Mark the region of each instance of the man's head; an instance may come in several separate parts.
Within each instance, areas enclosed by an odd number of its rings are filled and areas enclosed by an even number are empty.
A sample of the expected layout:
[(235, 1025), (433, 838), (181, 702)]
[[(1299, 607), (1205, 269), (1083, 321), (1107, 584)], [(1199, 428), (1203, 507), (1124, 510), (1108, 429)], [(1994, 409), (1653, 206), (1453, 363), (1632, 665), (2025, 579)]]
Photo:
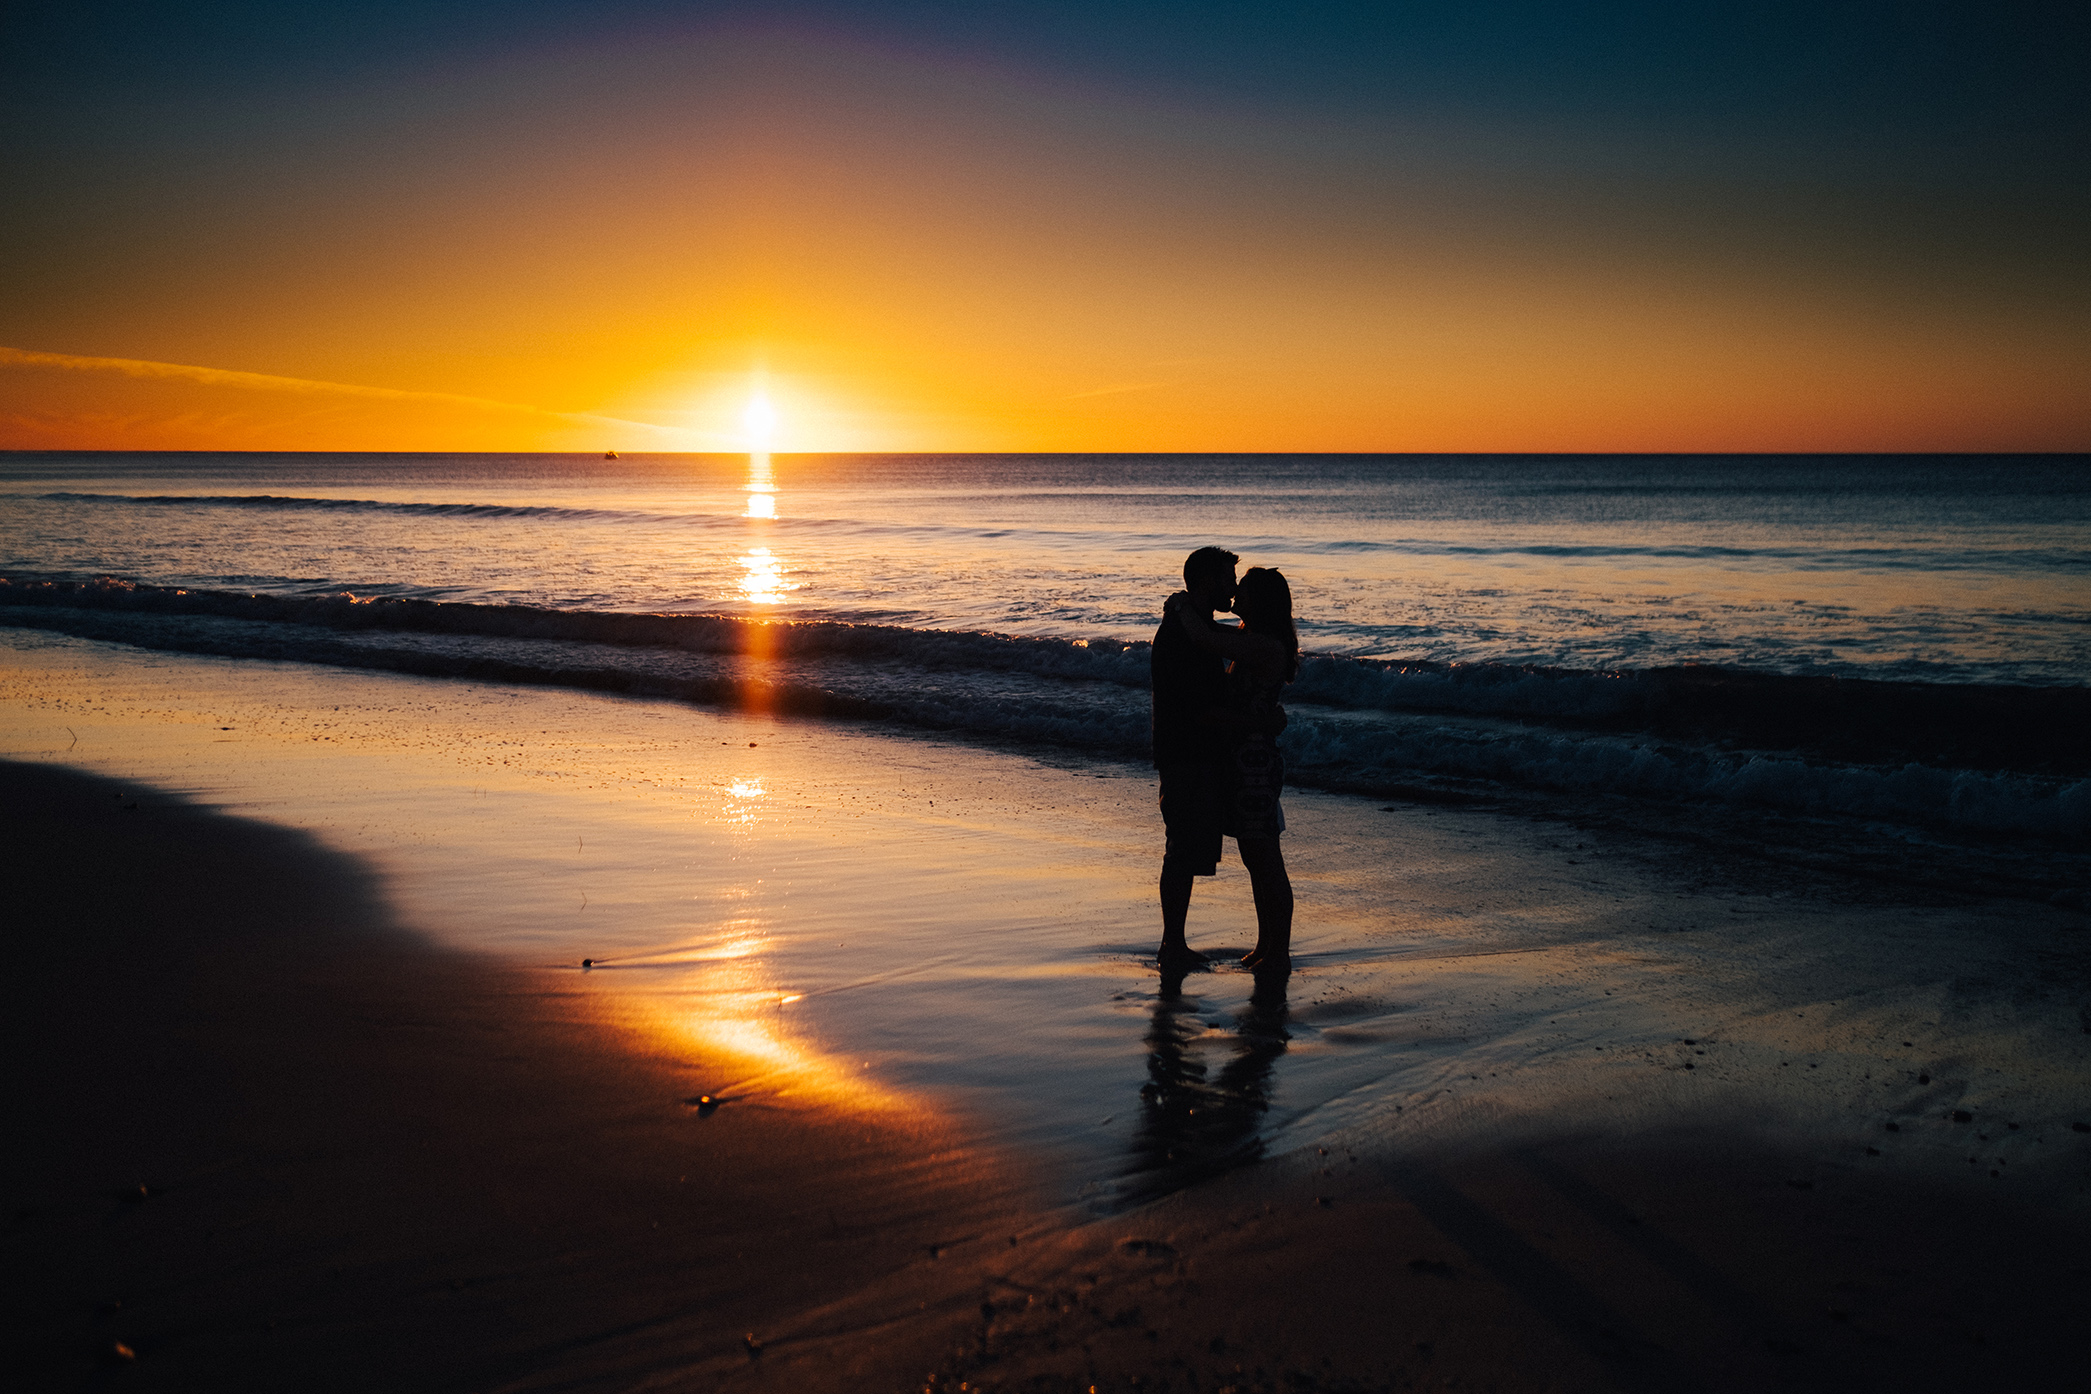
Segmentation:
[(1184, 563), (1183, 574), (1186, 589), (1195, 602), (1214, 610), (1226, 609), (1232, 601), (1236, 586), (1235, 567), (1238, 560), (1237, 555), (1216, 546), (1205, 546), (1191, 553)]

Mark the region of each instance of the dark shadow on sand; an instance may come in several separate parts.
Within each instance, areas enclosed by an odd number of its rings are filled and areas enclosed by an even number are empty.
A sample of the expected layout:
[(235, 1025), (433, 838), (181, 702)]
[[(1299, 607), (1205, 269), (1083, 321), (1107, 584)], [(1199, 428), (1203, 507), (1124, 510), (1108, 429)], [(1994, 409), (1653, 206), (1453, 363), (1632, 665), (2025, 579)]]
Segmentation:
[[(398, 923), (371, 868), (295, 830), (218, 814), (163, 792), (56, 767), (0, 762), (0, 847), (6, 847), (9, 907), (0, 930), (12, 970), (0, 1028), (9, 1066), (9, 1143), (0, 1153), (11, 1285), (0, 1321), (10, 1388), (400, 1393), (500, 1388), (627, 1389), (702, 1365), (747, 1366), (746, 1336), (857, 1292), (900, 1291), (916, 1311), (924, 1246), (1010, 1211), (1010, 1188), (926, 1114), (903, 1131), (778, 1099), (713, 1109), (735, 1060), (659, 1045), (609, 1024), (577, 971), (545, 972), (434, 945)], [(841, 1375), (817, 1370), (816, 1386), (843, 1387)]]

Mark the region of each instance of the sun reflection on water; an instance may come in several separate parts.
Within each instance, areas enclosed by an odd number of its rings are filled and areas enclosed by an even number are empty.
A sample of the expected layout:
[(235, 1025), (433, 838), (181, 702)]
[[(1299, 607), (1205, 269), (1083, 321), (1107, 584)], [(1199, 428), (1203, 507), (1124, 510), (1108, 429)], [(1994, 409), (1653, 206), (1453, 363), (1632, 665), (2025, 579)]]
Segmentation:
[[(770, 456), (766, 450), (754, 450), (749, 454), (744, 517), (751, 521), (751, 544), (769, 540), (769, 530), (764, 524), (774, 522), (777, 516), (777, 492)], [(768, 545), (751, 545), (750, 550), (739, 558), (743, 571), (739, 588), (746, 602), (758, 605), (778, 604), (785, 592), (798, 588), (784, 581), (783, 564)]]
[(754, 604), (774, 604), (779, 602), (785, 593), (798, 587), (784, 581), (782, 564), (769, 547), (755, 547), (739, 558), (744, 572), (740, 582), (740, 589), (745, 599)]
[(776, 488), (769, 454), (765, 452), (750, 453), (748, 470), (746, 517), (773, 520), (776, 515)]

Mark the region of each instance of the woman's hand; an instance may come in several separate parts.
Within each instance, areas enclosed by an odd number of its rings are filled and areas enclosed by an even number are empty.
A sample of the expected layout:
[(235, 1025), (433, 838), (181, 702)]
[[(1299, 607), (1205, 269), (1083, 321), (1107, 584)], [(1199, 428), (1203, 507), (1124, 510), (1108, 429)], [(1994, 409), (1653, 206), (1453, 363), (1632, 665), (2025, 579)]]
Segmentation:
[(1164, 612), (1165, 616), (1176, 614), (1181, 607), (1188, 603), (1190, 597), (1187, 591), (1180, 590), (1167, 597), (1164, 603)]

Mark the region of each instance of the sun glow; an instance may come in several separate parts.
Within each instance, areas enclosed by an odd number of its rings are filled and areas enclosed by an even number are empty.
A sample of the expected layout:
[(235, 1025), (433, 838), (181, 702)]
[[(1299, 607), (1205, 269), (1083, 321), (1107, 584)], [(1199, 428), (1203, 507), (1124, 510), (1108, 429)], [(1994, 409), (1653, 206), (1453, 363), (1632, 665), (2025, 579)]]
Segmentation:
[(767, 454), (771, 449), (778, 422), (776, 411), (765, 394), (759, 393), (747, 402), (742, 412), (742, 422), (750, 453)]

